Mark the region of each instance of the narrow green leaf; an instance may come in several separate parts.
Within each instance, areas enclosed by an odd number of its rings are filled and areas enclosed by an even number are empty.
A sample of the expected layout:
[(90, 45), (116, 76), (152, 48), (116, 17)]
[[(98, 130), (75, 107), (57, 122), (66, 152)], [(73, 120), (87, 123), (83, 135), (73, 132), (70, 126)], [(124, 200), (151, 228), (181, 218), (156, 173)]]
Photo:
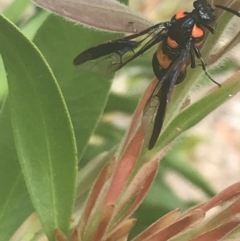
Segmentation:
[(33, 39), (36, 33), (40, 27), (42, 25), (49, 15), (48, 13), (44, 11), (41, 11), (34, 15), (34, 17), (29, 20), (21, 29), (25, 36), (26, 36), (31, 40)]
[(23, 12), (27, 9), (26, 8), (30, 6), (31, 2), (30, 0), (15, 0), (5, 8), (2, 14), (7, 18), (12, 21), (14, 22), (18, 21), (20, 17), (22, 17)]
[(70, 222), (74, 203), (76, 182), (77, 166), (77, 159), (75, 143), (72, 127), (65, 103), (54, 77), (40, 53), (34, 45), (25, 38), (18, 29), (4, 18), (0, 17), (0, 24), (1, 31), (0, 36), (0, 50), (3, 58), (8, 79), (10, 98), (10, 103), (15, 141), (20, 162), (27, 186), (34, 206), (49, 240), (54, 240), (53, 231), (57, 227), (67, 234), (69, 234)]
[(240, 90), (240, 71), (239, 71), (223, 84), (221, 88), (215, 87), (214, 91), (213, 91), (180, 113), (170, 124), (160, 137), (158, 142), (162, 148), (163, 147), (170, 142), (180, 134), (193, 126), (214, 110), (219, 106), (232, 97), (237, 94)]
[(79, 158), (81, 157), (87, 145), (89, 139), (95, 128), (104, 108), (110, 91), (112, 75), (108, 75), (105, 73), (92, 72), (83, 68), (78, 68), (73, 65), (73, 59), (80, 53), (88, 48), (119, 36), (91, 30), (81, 26), (78, 26), (59, 17), (51, 15), (43, 24), (35, 36), (34, 41), (46, 58), (57, 79), (62, 91), (67, 104), (74, 128), (77, 142)]
[(2, 105), (4, 102), (5, 98), (7, 94), (7, 80), (5, 71), (3, 62), (1, 56), (0, 57), (0, 114), (1, 112)]

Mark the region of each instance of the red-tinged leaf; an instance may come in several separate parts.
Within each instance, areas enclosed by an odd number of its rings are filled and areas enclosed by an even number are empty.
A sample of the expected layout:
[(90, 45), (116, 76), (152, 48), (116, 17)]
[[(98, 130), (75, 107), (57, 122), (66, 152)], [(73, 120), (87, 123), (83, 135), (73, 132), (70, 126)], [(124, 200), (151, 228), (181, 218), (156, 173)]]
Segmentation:
[(201, 206), (201, 210), (205, 211), (205, 212), (212, 208), (221, 204), (225, 202), (230, 201), (235, 197), (240, 195), (240, 183), (235, 183), (237, 184), (234, 184), (224, 190), (203, 205)]
[[(239, 240), (240, 234), (240, 225), (238, 225), (238, 227), (233, 230), (228, 234), (225, 236), (225, 239), (236, 238), (238, 237)], [(239, 219), (239, 216), (238, 217)]]
[(106, 239), (108, 241), (114, 241), (122, 239), (120, 238), (125, 238), (129, 233), (132, 228), (135, 224), (136, 223), (136, 219), (128, 219), (130, 220), (126, 220), (123, 222), (113, 230), (112, 230), (110, 234), (107, 234), (107, 237), (104, 238), (104, 240)]
[(138, 159), (138, 157), (141, 151), (144, 136), (143, 131), (140, 127), (126, 148), (126, 149), (122, 156), (115, 173), (110, 187), (108, 193), (106, 197), (106, 203), (115, 203), (118, 197), (122, 191)]
[(126, 236), (116, 240), (114, 241), (127, 241), (128, 239), (128, 235), (126, 235)]
[(127, 189), (122, 197), (122, 198), (118, 204), (117, 207), (116, 213), (120, 213), (123, 208), (129, 204), (129, 202), (135, 198), (134, 202), (132, 204), (126, 213), (118, 222), (119, 223), (126, 219), (133, 214), (133, 213), (139, 206), (142, 202), (148, 191), (156, 175), (158, 168), (158, 161), (154, 161), (145, 164), (136, 175)]
[(99, 175), (99, 176), (91, 191), (90, 192), (89, 196), (86, 202), (86, 206), (83, 213), (78, 225), (78, 233), (80, 236), (82, 235), (87, 224), (91, 213), (96, 202), (99, 197), (100, 193), (108, 180), (111, 178), (113, 171), (115, 168), (116, 163), (114, 157), (112, 160), (108, 162), (108, 163), (104, 168)]
[(157, 78), (154, 78), (154, 79), (148, 86), (140, 100), (133, 115), (130, 127), (127, 134), (123, 147), (124, 149), (129, 142), (131, 137), (136, 129), (136, 126), (138, 126), (139, 119), (141, 118), (144, 108), (148, 100), (152, 94), (155, 88), (159, 81), (158, 82)]
[(143, 241), (147, 239), (149, 237), (156, 233), (165, 228), (174, 222), (179, 216), (181, 211), (180, 209), (177, 209), (167, 214), (154, 223), (145, 230), (131, 241)]
[(61, 230), (57, 228), (57, 230), (56, 228), (54, 232), (55, 236), (55, 241), (67, 241), (68, 240), (66, 236)]
[[(217, 214), (214, 214), (213, 217), (209, 217), (209, 221), (204, 222), (204, 224), (200, 226), (197, 230), (195, 230), (194, 236), (199, 235), (203, 233), (205, 233), (219, 226), (224, 223), (225, 223), (232, 218), (238, 215), (240, 211), (240, 200), (237, 200), (237, 201), (228, 206), (227, 207), (227, 208)], [(227, 202), (226, 206), (228, 204)]]
[(232, 200), (240, 195), (240, 183), (235, 183), (221, 192), (210, 200), (202, 204), (200, 204), (190, 209), (186, 212), (184, 214), (182, 217), (186, 216), (190, 214), (196, 210), (199, 209), (205, 212), (206, 212), (215, 207), (225, 202), (232, 201)]
[(140, 14), (135, 12), (125, 5), (115, 0), (87, 0), (89, 1), (81, 0), (34, 0), (34, 2), (40, 6), (57, 14), (68, 18), (71, 20), (90, 26), (101, 29), (111, 31), (132, 33), (141, 31), (152, 26), (153, 24)]
[(170, 225), (156, 234), (151, 237), (146, 240), (148, 241), (165, 241), (184, 231), (190, 226), (204, 218), (205, 214), (205, 213), (200, 210), (196, 210), (195, 212), (190, 215), (183, 218)]
[(215, 241), (219, 241), (231, 231), (235, 228), (240, 224), (240, 220), (238, 217), (237, 219), (233, 219), (228, 222), (223, 224), (216, 228), (212, 230), (197, 237), (190, 240), (188, 241), (204, 241), (208, 240)]
[[(115, 206), (113, 205), (107, 205), (106, 207), (105, 205), (102, 211), (102, 217), (100, 222), (96, 230), (95, 230), (91, 239), (91, 241), (98, 241), (102, 239), (105, 234), (106, 231), (109, 223), (111, 220), (114, 210)], [(91, 233), (92, 235), (92, 232)]]
[(151, 161), (160, 160), (163, 158), (172, 146), (172, 143), (170, 143), (164, 147), (160, 150), (159, 149), (151, 159)]
[(234, 216), (240, 213), (240, 199), (230, 205), (225, 209), (211, 219), (206, 225), (208, 229), (209, 230), (225, 222)]
[(224, 241), (239, 241), (239, 238), (233, 238), (231, 239), (224, 239)]
[(99, 174), (99, 170), (102, 170), (104, 167), (109, 161), (111, 159), (115, 152), (114, 148), (112, 151), (102, 153), (97, 156), (90, 162), (79, 171), (78, 175), (77, 194), (77, 199), (82, 197), (84, 194), (89, 192), (96, 180)]
[(81, 237), (78, 236), (78, 233), (76, 229), (74, 229), (72, 234), (71, 237), (70, 241), (82, 241)]

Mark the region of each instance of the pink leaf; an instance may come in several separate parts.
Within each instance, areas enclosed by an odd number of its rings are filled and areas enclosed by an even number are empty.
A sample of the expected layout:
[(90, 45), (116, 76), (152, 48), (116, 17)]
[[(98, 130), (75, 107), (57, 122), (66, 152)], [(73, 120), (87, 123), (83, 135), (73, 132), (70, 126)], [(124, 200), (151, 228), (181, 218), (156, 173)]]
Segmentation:
[(115, 0), (51, 0), (34, 0), (34, 2), (40, 6), (57, 14), (65, 17), (69, 19), (80, 23), (86, 25), (109, 31), (121, 32), (132, 33), (139, 32), (153, 25), (153, 24), (140, 14), (133, 11), (128, 7), (126, 5), (122, 4)]

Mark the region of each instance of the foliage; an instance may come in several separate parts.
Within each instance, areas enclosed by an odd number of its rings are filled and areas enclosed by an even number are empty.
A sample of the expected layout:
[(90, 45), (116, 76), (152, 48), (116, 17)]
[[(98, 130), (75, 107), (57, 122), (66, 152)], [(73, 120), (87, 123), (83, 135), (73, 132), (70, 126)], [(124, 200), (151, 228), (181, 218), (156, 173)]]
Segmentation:
[[(125, 74), (126, 68), (118, 74), (119, 78), (127, 78), (128, 94), (110, 92), (113, 75), (74, 68), (72, 61), (77, 54), (89, 47), (123, 35), (114, 33), (95, 31), (38, 9), (34, 9), (34, 14), (26, 17), (25, 11), (28, 6), (34, 8), (31, 2), (24, 0), (16, 0), (7, 7), (0, 19), (0, 51), (2, 58), (0, 65), (0, 129), (1, 135), (0, 152), (0, 240), (42, 240), (45, 234), (49, 240), (96, 240), (126, 240), (136, 220), (130, 217), (137, 209), (147, 194), (145, 202), (135, 214), (138, 218), (140, 224), (136, 226), (138, 231), (164, 214), (169, 213), (133, 240), (160, 240), (159, 235), (164, 240), (206, 240), (207, 235), (219, 235), (215, 240), (222, 238), (239, 224), (238, 212), (239, 192), (239, 184), (233, 185), (206, 203), (192, 209), (181, 215), (179, 210), (171, 211), (179, 207), (185, 210), (189, 208), (189, 204), (181, 200), (171, 190), (163, 178), (167, 169), (171, 168), (193, 183), (209, 196), (213, 196), (214, 192), (195, 169), (180, 159), (177, 150), (165, 157), (164, 163), (157, 174), (159, 162), (172, 145), (173, 140), (186, 130), (193, 126), (240, 90), (240, 72), (234, 70), (234, 74), (223, 81), (221, 88), (210, 87), (196, 103), (187, 102), (189, 92), (194, 93), (194, 87), (201, 79), (201, 72), (197, 69), (189, 71), (188, 78), (176, 89), (167, 113), (164, 130), (155, 148), (151, 152), (147, 151), (144, 143), (145, 131), (141, 123), (142, 111), (157, 81), (152, 81), (138, 103), (139, 96), (143, 93), (142, 88), (146, 86), (144, 78), (149, 80), (152, 76), (149, 55), (135, 61), (129, 68), (129, 73)], [(204, 45), (202, 51), (208, 60), (211, 71), (224, 72), (228, 66), (236, 66), (230, 58), (226, 59), (226, 53), (240, 41), (237, 34), (230, 43), (216, 53), (209, 52), (209, 45)], [(225, 209), (210, 221), (199, 223), (208, 211), (223, 203), (227, 203)], [(124, 113), (123, 123), (134, 112), (131, 124), (125, 136), (126, 125), (118, 126), (114, 120), (119, 112)], [(230, 20), (229, 15), (225, 14), (219, 18), (218, 25), (223, 26)], [(208, 42), (215, 46), (220, 36), (215, 34)], [(226, 67), (219, 70), (218, 63), (224, 59), (221, 66)], [(158, 182), (153, 183), (155, 176)], [(187, 229), (194, 225), (195, 229)], [(174, 231), (179, 226), (179, 232)]]

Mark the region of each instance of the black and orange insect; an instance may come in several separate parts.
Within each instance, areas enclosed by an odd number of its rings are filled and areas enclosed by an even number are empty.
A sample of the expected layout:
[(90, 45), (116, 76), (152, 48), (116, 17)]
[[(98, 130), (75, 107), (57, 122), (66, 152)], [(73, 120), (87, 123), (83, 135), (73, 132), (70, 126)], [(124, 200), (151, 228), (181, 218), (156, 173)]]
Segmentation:
[[(196, 68), (196, 58), (200, 60), (201, 66), (203, 70), (210, 80), (219, 85), (219, 84), (212, 79), (207, 72), (199, 47), (204, 41), (206, 30), (213, 34), (216, 30), (211, 26), (216, 18), (215, 8), (219, 8), (240, 17), (240, 12), (221, 5), (212, 6), (207, 0), (196, 0), (193, 4), (192, 12), (180, 11), (175, 14), (170, 21), (159, 23), (139, 33), (134, 34), (121, 39), (110, 41), (88, 49), (77, 56), (74, 60), (74, 65), (80, 65), (86, 62), (98, 59), (102, 57), (115, 55), (119, 58), (118, 62), (111, 61), (108, 71), (116, 71), (134, 59), (142, 54), (156, 44), (160, 43), (152, 59), (152, 65), (154, 73), (159, 81), (159, 83), (149, 100), (145, 108), (149, 108), (152, 102), (157, 100), (158, 105), (154, 104), (156, 109), (154, 114), (153, 129), (148, 146), (148, 150), (153, 148), (161, 132), (167, 105), (174, 85), (181, 83), (185, 79), (188, 59), (192, 68)], [(143, 39), (135, 40), (139, 37)]]

